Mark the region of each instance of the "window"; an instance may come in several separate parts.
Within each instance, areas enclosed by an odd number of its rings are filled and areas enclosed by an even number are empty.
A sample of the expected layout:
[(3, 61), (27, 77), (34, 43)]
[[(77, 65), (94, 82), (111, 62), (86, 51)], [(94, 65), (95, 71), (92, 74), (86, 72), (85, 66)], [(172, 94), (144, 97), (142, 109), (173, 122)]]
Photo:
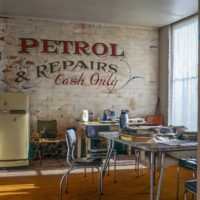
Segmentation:
[(176, 125), (184, 125), (188, 131), (197, 131), (198, 107), (198, 16), (195, 16), (183, 21), (177, 23), (172, 26), (172, 50), (170, 75), (169, 88), (170, 88), (169, 95), (169, 124)]

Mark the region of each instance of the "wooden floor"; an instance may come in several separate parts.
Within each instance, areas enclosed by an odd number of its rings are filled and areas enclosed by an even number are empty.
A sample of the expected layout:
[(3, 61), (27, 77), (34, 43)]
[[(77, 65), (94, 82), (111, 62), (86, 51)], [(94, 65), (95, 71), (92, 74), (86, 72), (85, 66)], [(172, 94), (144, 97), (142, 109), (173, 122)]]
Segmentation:
[[(65, 171), (66, 167), (63, 160), (43, 160), (41, 166), (38, 161), (33, 162), (31, 167), (24, 169), (0, 170), (0, 200), (54, 200), (58, 199), (59, 185), (60, 178)], [(126, 156), (123, 156), (118, 162), (117, 183), (113, 183), (113, 176), (112, 169), (110, 176), (105, 176), (103, 183), (104, 193), (101, 199), (104, 200), (149, 200), (149, 186), (150, 184), (149, 169), (144, 167), (143, 170), (144, 174), (139, 177), (135, 176), (137, 175), (133, 165), (128, 165), (124, 168), (121, 168), (121, 163), (119, 162), (126, 161), (133, 162), (133, 160)], [(70, 175), (69, 186), (69, 193), (67, 194), (63, 193), (63, 200), (93, 200), (98, 199), (98, 191), (97, 187), (98, 183), (98, 177), (96, 172), (95, 175), (94, 183), (91, 182), (91, 172), (87, 172), (87, 177), (84, 177), (82, 171), (78, 171), (78, 173), (73, 173)], [(175, 200), (176, 194), (176, 166), (175, 168), (176, 161), (172, 159), (168, 158), (166, 163), (167, 167), (165, 171), (161, 195), (161, 200)], [(191, 179), (192, 175), (191, 171), (185, 169), (181, 169), (180, 184), (180, 190), (179, 199), (183, 199), (184, 180)], [(189, 194), (188, 200), (192, 199)], [(158, 172), (156, 176), (158, 180)], [(155, 191), (157, 186), (155, 185)]]
[[(32, 174), (32, 176), (25, 176), (27, 175), (16, 177), (1, 177), (0, 182), (0, 199), (3, 200), (54, 200), (58, 199), (59, 181), (62, 175), (47, 175), (42, 171), (37, 171), (36, 174)], [(145, 174), (137, 178), (134, 171), (129, 169), (130, 170), (119, 170), (117, 173), (117, 183), (113, 183), (113, 179), (112, 172), (110, 176), (106, 176), (103, 181), (104, 193), (101, 199), (104, 200), (149, 200), (149, 171), (145, 169)], [(94, 183), (91, 183), (91, 173), (87, 173), (87, 177), (83, 177), (83, 173), (74, 173), (70, 175), (69, 186), (69, 193), (67, 194), (63, 193), (63, 200), (93, 200), (98, 199), (97, 180), (97, 174), (95, 174)], [(176, 169), (173, 167), (168, 167), (165, 171), (165, 173), (161, 195), (161, 200), (175, 200), (176, 194)], [(191, 173), (186, 170), (182, 171), (181, 176), (180, 199), (183, 199), (183, 187), (184, 181), (191, 177)], [(157, 187), (157, 183), (155, 187)], [(190, 197), (187, 199), (191, 199)]]
[[(44, 159), (40, 161), (41, 160), (34, 160), (30, 162), (30, 166), (26, 167), (18, 168), (0, 168), (0, 177), (11, 177), (30, 176), (38, 174), (52, 175), (63, 174), (65, 171), (67, 167), (66, 162), (64, 158), (60, 159)], [(118, 155), (117, 158), (117, 170), (121, 170), (130, 169), (134, 170), (135, 168), (135, 157), (132, 155)], [(165, 165), (168, 166), (177, 166), (177, 160), (172, 158), (173, 157), (166, 157), (166, 160)], [(149, 166), (149, 158), (146, 156), (145, 160), (140, 164), (140, 168), (148, 168)], [(112, 164), (113, 164), (113, 160), (111, 160), (111, 165), (110, 169), (112, 170), (113, 169)], [(80, 172), (82, 170), (76, 170), (76, 172)]]

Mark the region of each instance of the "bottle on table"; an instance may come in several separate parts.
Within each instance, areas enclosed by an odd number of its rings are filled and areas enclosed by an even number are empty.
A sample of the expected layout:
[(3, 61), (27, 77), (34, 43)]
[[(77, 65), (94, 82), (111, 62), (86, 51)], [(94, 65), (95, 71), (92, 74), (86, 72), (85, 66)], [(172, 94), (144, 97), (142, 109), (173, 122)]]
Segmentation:
[(120, 127), (121, 129), (125, 128), (129, 126), (128, 123), (128, 111), (124, 110), (122, 110), (121, 113), (119, 123), (120, 121)]
[(105, 110), (104, 110), (102, 118), (103, 121), (106, 121), (107, 119), (107, 115)]
[(114, 105), (112, 105), (110, 113), (111, 117), (111, 121), (114, 122), (116, 121), (116, 114), (115, 110)]

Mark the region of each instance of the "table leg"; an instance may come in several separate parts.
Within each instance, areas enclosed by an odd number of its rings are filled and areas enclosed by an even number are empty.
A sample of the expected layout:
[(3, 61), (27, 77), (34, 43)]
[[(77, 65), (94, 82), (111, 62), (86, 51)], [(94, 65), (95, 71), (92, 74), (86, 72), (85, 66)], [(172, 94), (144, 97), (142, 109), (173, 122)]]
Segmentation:
[(154, 174), (155, 166), (154, 168), (155, 162), (155, 158), (154, 160), (155, 154), (156, 153), (152, 152), (150, 154), (150, 200), (153, 200), (154, 198), (154, 185), (155, 179), (154, 181), (155, 178)]
[(160, 199), (160, 195), (162, 183), (163, 178), (164, 168), (165, 154), (163, 151), (161, 154), (161, 160), (160, 169), (160, 173), (158, 187), (156, 200), (159, 200)]
[(107, 168), (109, 163), (110, 159), (114, 146), (114, 141), (112, 140), (108, 140), (108, 151), (106, 156), (105, 161), (103, 168), (103, 177), (105, 175), (106, 171)]
[(37, 156), (36, 154), (36, 159), (39, 159), (40, 166), (41, 165), (42, 159), (42, 154), (41, 150), (42, 152), (41, 146), (39, 140), (36, 144), (36, 152)]
[(88, 152), (90, 151), (91, 147), (91, 139), (86, 137), (86, 141), (85, 139), (86, 143), (86, 147), (85, 150), (86, 152), (85, 153), (86, 157), (90, 157), (90, 154)]
[(132, 155), (131, 151), (132, 149), (131, 145), (128, 145), (128, 155)]
[(81, 131), (82, 130), (78, 129), (77, 134), (77, 158), (80, 158), (81, 156), (81, 150), (82, 146), (81, 141), (82, 143)]

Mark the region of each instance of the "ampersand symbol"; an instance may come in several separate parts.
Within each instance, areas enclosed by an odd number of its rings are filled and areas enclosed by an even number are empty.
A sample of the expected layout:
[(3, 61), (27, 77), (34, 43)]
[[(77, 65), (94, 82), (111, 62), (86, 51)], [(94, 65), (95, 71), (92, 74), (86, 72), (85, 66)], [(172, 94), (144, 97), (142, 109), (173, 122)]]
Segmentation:
[(25, 80), (26, 81), (31, 80), (29, 79), (26, 77), (25, 78), (26, 72), (22, 71), (20, 71), (16, 73), (18, 77), (15, 79), (15, 82), (21, 82)]

